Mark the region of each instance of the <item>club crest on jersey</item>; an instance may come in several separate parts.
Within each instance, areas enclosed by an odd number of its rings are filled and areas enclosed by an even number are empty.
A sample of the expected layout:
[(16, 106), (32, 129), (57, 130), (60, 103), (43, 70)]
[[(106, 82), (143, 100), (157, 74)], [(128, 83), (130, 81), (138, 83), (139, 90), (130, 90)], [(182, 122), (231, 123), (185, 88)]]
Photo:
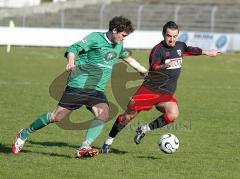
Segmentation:
[(182, 55), (182, 51), (179, 49), (178, 48), (177, 52), (180, 57)]

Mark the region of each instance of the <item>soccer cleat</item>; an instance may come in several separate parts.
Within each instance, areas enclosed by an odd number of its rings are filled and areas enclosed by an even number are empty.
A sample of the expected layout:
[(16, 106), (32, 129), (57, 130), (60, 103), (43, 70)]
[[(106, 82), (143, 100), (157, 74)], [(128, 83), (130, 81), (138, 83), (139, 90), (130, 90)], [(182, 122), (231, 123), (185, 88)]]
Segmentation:
[(12, 148), (11, 149), (13, 154), (18, 154), (20, 152), (24, 145), (25, 141), (26, 140), (22, 140), (20, 137), (20, 133), (25, 129), (21, 129), (17, 135), (13, 144), (12, 143)]
[(99, 154), (99, 150), (95, 148), (93, 148), (89, 146), (87, 147), (79, 147), (75, 152), (75, 157), (78, 158), (93, 157)]
[(138, 127), (136, 131), (136, 136), (134, 137), (134, 141), (136, 144), (140, 144), (142, 139), (145, 135), (146, 134), (142, 131), (141, 127)]
[(109, 153), (110, 149), (110, 145), (109, 145), (105, 143), (104, 143), (101, 150), (102, 153)]

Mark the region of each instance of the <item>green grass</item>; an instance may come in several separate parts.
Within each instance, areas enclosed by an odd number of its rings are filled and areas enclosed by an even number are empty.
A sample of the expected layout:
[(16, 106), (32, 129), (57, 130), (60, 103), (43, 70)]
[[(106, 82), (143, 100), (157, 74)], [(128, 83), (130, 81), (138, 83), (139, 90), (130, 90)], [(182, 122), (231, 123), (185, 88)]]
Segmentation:
[[(6, 53), (6, 48), (2, 46), (0, 50), (0, 85), (1, 89), (0, 96), (0, 113), (1, 117), (0, 134), (0, 176), (6, 178), (125, 178), (200, 178), (236, 178), (240, 178), (240, 154), (239, 150), (240, 132), (239, 112), (240, 100), (240, 82), (239, 78), (240, 54), (228, 53), (216, 58), (200, 57), (185, 57), (182, 72), (178, 85), (177, 95), (180, 111), (180, 116), (174, 124), (148, 134), (140, 145), (136, 146), (133, 142), (136, 127), (141, 123), (147, 123), (160, 114), (154, 109), (148, 112), (143, 112), (118, 135), (112, 147), (113, 152), (108, 155), (100, 155), (94, 158), (78, 160), (73, 157), (74, 150), (82, 141), (85, 130), (65, 130), (53, 124), (31, 135), (22, 152), (17, 156), (10, 153), (11, 144), (18, 130), (30, 124), (38, 115), (55, 108), (57, 101), (50, 97), (49, 87), (53, 80), (64, 71), (66, 61), (63, 56), (64, 48), (46, 48), (12, 47), (10, 54)], [(160, 135), (167, 132), (175, 133), (180, 141), (180, 148), (176, 153), (169, 155), (162, 153), (157, 146)], [(77, 123), (91, 119), (91, 114), (83, 108), (73, 114), (71, 120)], [(95, 146), (100, 148), (114, 121), (110, 120), (106, 125), (103, 132), (95, 142)], [(148, 51), (133, 51), (133, 56), (146, 66), (148, 61)], [(112, 103), (117, 104), (109, 84), (106, 93)], [(118, 105), (118, 113), (124, 111)]]

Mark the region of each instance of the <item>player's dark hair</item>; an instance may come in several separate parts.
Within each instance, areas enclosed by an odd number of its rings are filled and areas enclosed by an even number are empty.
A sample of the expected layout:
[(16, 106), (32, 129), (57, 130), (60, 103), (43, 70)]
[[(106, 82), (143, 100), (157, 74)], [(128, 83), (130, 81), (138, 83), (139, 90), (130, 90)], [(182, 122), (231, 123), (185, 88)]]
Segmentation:
[(109, 25), (109, 31), (112, 31), (115, 27), (117, 31), (120, 32), (125, 32), (129, 33), (129, 34), (133, 32), (134, 30), (132, 23), (130, 20), (122, 16), (118, 16), (114, 17), (114, 18), (110, 20)]
[(177, 24), (173, 21), (168, 21), (163, 27), (162, 34), (164, 35), (166, 33), (167, 29), (169, 29), (176, 30), (176, 28), (179, 32), (179, 28)]

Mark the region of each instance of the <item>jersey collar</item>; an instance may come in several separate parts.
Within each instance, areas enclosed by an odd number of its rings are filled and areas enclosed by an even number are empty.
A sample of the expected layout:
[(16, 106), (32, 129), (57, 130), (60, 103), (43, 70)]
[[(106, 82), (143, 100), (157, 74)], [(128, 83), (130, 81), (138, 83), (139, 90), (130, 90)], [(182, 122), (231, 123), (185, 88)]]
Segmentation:
[(113, 44), (108, 38), (105, 32), (104, 35), (104, 36), (107, 41), (109, 44)]

